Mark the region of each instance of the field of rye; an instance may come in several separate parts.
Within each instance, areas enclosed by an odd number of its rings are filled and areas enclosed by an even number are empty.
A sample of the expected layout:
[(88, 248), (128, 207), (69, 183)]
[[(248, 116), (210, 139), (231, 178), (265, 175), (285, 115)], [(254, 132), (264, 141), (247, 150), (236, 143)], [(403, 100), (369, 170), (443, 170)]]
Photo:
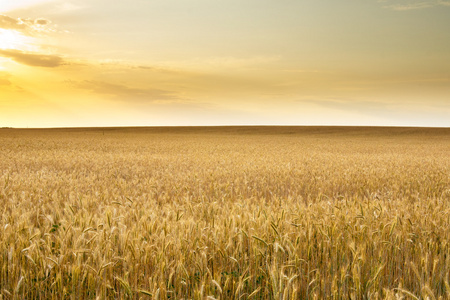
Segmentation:
[(216, 127), (212, 128), (136, 128), (31, 130), (21, 129), (0, 129), (0, 299), (450, 299), (450, 129), (318, 127)]

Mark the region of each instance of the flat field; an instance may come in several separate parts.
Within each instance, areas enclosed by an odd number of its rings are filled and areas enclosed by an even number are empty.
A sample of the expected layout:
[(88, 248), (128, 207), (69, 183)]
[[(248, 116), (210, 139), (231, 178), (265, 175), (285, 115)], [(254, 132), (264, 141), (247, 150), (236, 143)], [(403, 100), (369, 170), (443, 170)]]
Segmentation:
[(335, 127), (194, 127), (183, 128), (0, 129), (0, 299), (325, 299), (450, 299), (450, 129)]

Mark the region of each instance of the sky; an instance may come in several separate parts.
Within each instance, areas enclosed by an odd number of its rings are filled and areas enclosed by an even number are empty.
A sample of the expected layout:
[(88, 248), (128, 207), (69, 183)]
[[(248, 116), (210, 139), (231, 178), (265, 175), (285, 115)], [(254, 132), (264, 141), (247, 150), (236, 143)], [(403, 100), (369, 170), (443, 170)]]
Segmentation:
[(0, 127), (52, 127), (226, 125), (341, 125), (450, 127), (450, 0), (128, 0), (0, 0)]

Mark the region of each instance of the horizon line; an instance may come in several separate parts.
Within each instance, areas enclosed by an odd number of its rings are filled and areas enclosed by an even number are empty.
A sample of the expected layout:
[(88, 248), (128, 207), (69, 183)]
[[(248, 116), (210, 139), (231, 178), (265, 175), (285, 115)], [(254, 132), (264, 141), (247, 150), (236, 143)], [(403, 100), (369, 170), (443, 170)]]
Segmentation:
[(256, 124), (250, 125), (245, 125), (137, 125), (115, 126), (66, 126), (44, 127), (18, 127), (6, 126), (0, 127), (0, 129), (28, 129), (32, 130), (39, 129), (101, 129), (140, 128), (142, 129), (147, 128), (230, 128), (245, 127), (249, 128), (254, 127), (329, 127), (340, 128), (344, 127), (349, 128), (419, 128), (424, 129), (428, 128), (433, 129), (450, 129), (450, 126), (427, 126), (413, 125), (415, 126), (407, 125), (269, 125), (265, 124), (255, 125)]

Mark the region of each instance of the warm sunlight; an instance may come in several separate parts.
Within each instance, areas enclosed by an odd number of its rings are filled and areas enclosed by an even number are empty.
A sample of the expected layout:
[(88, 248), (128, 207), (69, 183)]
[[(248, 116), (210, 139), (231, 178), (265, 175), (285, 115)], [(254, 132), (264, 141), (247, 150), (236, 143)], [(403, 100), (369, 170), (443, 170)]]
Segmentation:
[[(0, 100), (12, 110), (7, 111), (0, 103), (0, 127), (91, 126), (208, 125), (368, 125), (397, 126), (449, 126), (450, 65), (448, 29), (450, 25), (448, 1), (426, 0), (308, 1), (228, 0), (165, 1), (147, 0), (118, 1), (98, 0), (0, 0)], [(36, 107), (42, 108), (46, 113), (35, 114)], [(98, 107), (105, 107), (106, 111), (99, 116)]]
[(27, 37), (18, 32), (14, 30), (0, 29), (0, 49), (10, 49), (25, 50), (29, 50), (31, 42), (33, 38)]
[(450, 299), (450, 17), (450, 0), (129, 0), (0, 0), (0, 299), (252, 299)]

